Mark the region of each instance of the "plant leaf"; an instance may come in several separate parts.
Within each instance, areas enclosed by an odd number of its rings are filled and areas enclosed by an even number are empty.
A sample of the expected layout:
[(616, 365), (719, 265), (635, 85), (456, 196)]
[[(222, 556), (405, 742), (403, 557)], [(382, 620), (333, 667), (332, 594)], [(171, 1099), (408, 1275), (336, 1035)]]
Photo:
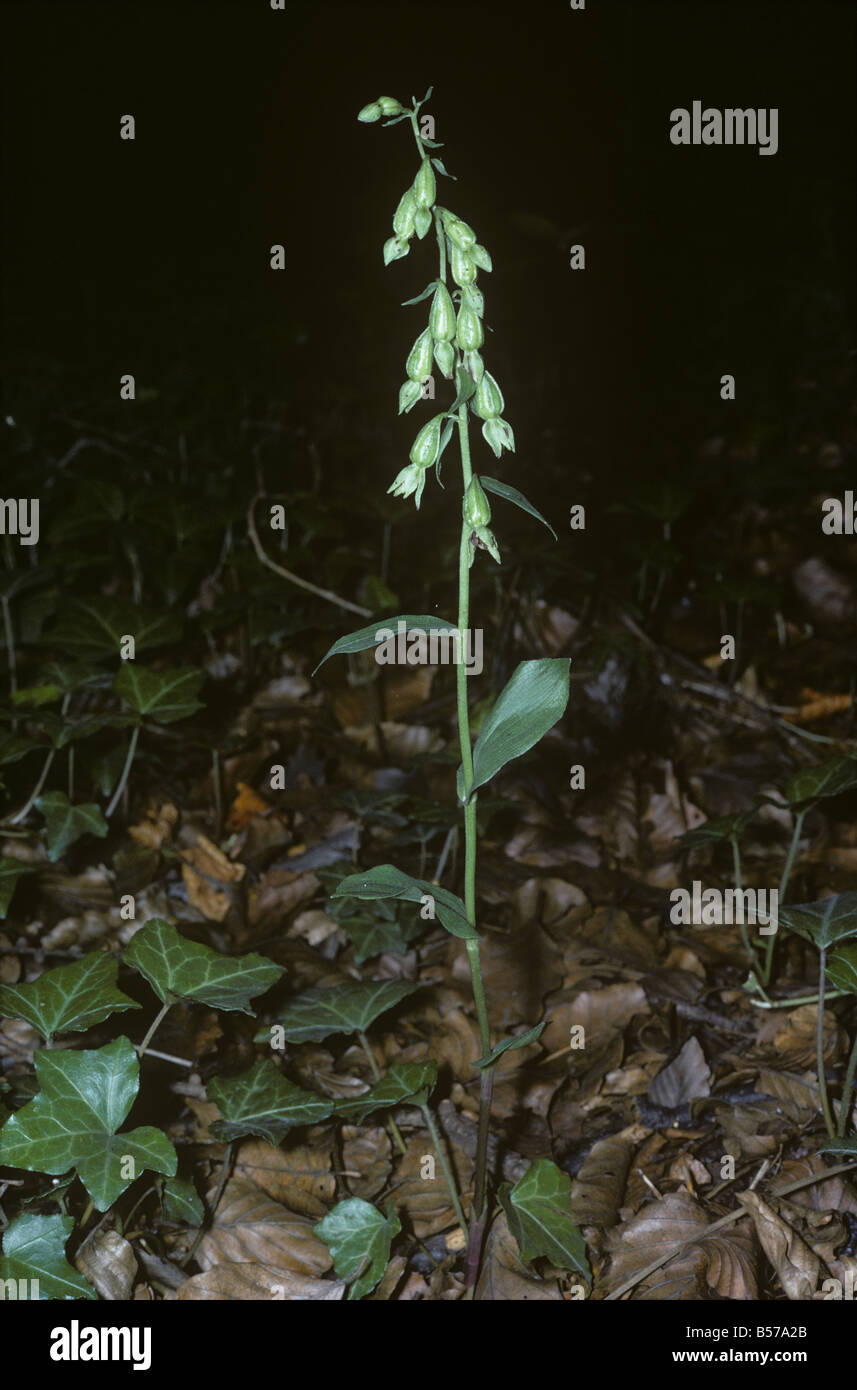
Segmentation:
[(828, 959), (826, 965), (826, 975), (836, 988), (848, 993), (857, 995), (857, 943), (837, 948)]
[(420, 1063), (396, 1063), (389, 1070), (368, 1092), (356, 1097), (349, 1097), (337, 1102), (335, 1107), (336, 1115), (361, 1125), (367, 1116), (377, 1110), (398, 1105), (408, 1098), (415, 1105), (424, 1105), (437, 1082), (437, 1064), (432, 1058)]
[(496, 479), (480, 475), (480, 481), (485, 489), (509, 501), (541, 522), (551, 533), (556, 541), (558, 539), (557, 533), (546, 519), (528, 500), (520, 491)]
[[(375, 1019), (421, 987), (411, 982), (386, 980), (339, 985), (327, 988), (315, 988), (305, 991), (294, 999), (278, 1022), (287, 1040), (295, 1043), (321, 1040), (331, 1035), (365, 1032)], [(270, 1042), (270, 1028), (264, 1028), (255, 1034), (255, 1042)]]
[(434, 629), (455, 628), (457, 624), (447, 623), (436, 615), (402, 615), (386, 619), (380, 619), (365, 627), (340, 638), (331, 646), (313, 671), (313, 677), (324, 663), (333, 655), (352, 653), (369, 649), (388, 639), (376, 636), (382, 631), (398, 633), (398, 623), (405, 623), (406, 631), (415, 630), (427, 633)]
[(437, 288), (439, 283), (437, 280), (434, 280), (417, 296), (407, 301), (403, 301), (401, 307), (407, 307), (421, 302), (433, 295)]
[(207, 1096), (217, 1104), (223, 1118), (211, 1124), (210, 1131), (217, 1138), (228, 1142), (247, 1135), (259, 1135), (275, 1146), (279, 1145), (286, 1133), (295, 1126), (316, 1124), (332, 1114), (333, 1102), (301, 1089), (281, 1074), (271, 1059), (257, 1061), (247, 1072), (231, 1078), (216, 1077), (207, 1087)]
[(87, 833), (104, 839), (109, 829), (99, 806), (95, 803), (72, 805), (65, 793), (56, 791), (43, 794), (36, 799), (35, 804), (45, 819), (45, 833), (49, 860), (53, 863), (57, 861), (68, 847)]
[(494, 1046), (486, 1056), (476, 1060), (474, 1066), (483, 1070), (494, 1066), (499, 1059), (505, 1052), (522, 1048), (537, 1040), (547, 1025), (546, 1021), (526, 1031), (505, 1040)]
[(426, 894), (434, 898), (436, 917), (451, 934), (462, 939), (479, 939), (479, 934), (467, 920), (465, 905), (460, 898), (441, 886), (411, 877), (390, 864), (375, 867), (368, 871), (351, 875), (341, 880), (330, 898), (354, 897), (365, 900), (397, 898), (419, 903)]
[(265, 957), (255, 954), (227, 957), (204, 945), (192, 942), (181, 936), (174, 926), (159, 918), (153, 918), (144, 924), (131, 940), (124, 954), (125, 962), (143, 974), (163, 1002), (171, 1002), (178, 997), (193, 999), (217, 1009), (242, 1012), (254, 1016), (249, 1006), (250, 999), (266, 991), (283, 976), (284, 969)]
[(122, 666), (114, 679), (112, 689), (142, 717), (147, 717), (160, 724), (169, 724), (188, 717), (205, 706), (195, 698), (206, 677), (206, 671), (193, 667), (175, 668), (170, 670), (154, 671), (129, 662)]
[(819, 1154), (829, 1153), (846, 1157), (857, 1157), (857, 1134), (849, 1137), (827, 1139), (818, 1149)]
[(4, 919), (16, 888), (18, 879), (23, 876), (37, 872), (37, 866), (23, 863), (15, 858), (0, 855), (0, 920)]
[(857, 786), (857, 758), (844, 756), (833, 758), (798, 771), (787, 781), (785, 795), (793, 808), (807, 802), (833, 796)]
[(574, 1221), (571, 1204), (571, 1179), (550, 1160), (540, 1159), (533, 1162), (525, 1175), (512, 1187), (507, 1183), (502, 1185), (498, 1194), (507, 1216), (509, 1227), (518, 1245), (522, 1259), (529, 1260), (544, 1256), (557, 1266), (577, 1270), (589, 1283), (591, 1279), (584, 1240)]
[(72, 1267), (65, 1258), (65, 1245), (74, 1227), (74, 1219), (56, 1214), (50, 1216), (25, 1213), (12, 1220), (3, 1234), (0, 1261), (0, 1286), (4, 1280), (38, 1280), (38, 1300), (97, 1299), (97, 1293), (87, 1280)]
[(0, 765), (11, 764), (18, 761), (39, 746), (34, 740), (21, 738), (5, 731), (0, 736)]
[(139, 1004), (121, 992), (116, 986), (119, 962), (107, 951), (95, 950), (76, 962), (48, 970), (31, 983), (0, 986), (0, 1014), (25, 1021), (37, 1029), (45, 1040), (66, 1032), (83, 1032), (116, 1012), (141, 1008)]
[(739, 839), (744, 829), (757, 812), (759, 806), (754, 806), (751, 810), (718, 818), (708, 820), (701, 825), (676, 837), (684, 848), (693, 848), (715, 841)]
[(52, 1174), (62, 1174), (74, 1167), (97, 1209), (104, 1212), (145, 1169), (174, 1176), (178, 1162), (174, 1148), (159, 1129), (147, 1126), (120, 1134), (115, 1133), (128, 1115), (139, 1088), (139, 1061), (129, 1040), (123, 1036), (95, 1051), (37, 1051), (34, 1058), (40, 1093), (11, 1117), (0, 1131), (0, 1164)]
[(386, 1218), (371, 1204), (359, 1198), (349, 1198), (339, 1202), (313, 1229), (330, 1249), (337, 1275), (349, 1284), (348, 1299), (359, 1299), (372, 1290), (380, 1280), (387, 1266), (392, 1241), (402, 1228), (391, 1202), (388, 1207)]
[(99, 597), (87, 600), (72, 600), (56, 625), (44, 639), (44, 643), (83, 655), (119, 657), (123, 638), (133, 635), (136, 651), (172, 645), (181, 639), (182, 623), (174, 614), (155, 612), (122, 600)]
[(409, 924), (394, 919), (390, 920), (358, 914), (340, 919), (340, 924), (352, 942), (355, 960), (358, 964), (384, 953), (406, 954), (410, 942), (426, 924), (421, 922)]
[(203, 1203), (192, 1181), (176, 1177), (165, 1179), (163, 1186), (163, 1202), (165, 1214), (169, 1220), (186, 1222), (192, 1225), (200, 1225), (204, 1219), (205, 1211)]
[[(509, 762), (527, 752), (562, 717), (568, 701), (570, 658), (546, 658), (521, 662), (485, 720), (473, 750), (474, 778), (470, 793), (489, 781)], [(459, 770), (459, 797), (463, 788), (463, 773)]]
[(455, 375), (457, 392), (455, 401), (450, 408), (450, 414), (457, 411), (460, 405), (469, 401), (475, 392), (477, 384), (466, 369), (462, 366), (458, 366)]
[(848, 891), (817, 902), (796, 905), (780, 906), (778, 910), (778, 920), (791, 930), (814, 943), (818, 949), (826, 949), (838, 942), (857, 935), (857, 891)]

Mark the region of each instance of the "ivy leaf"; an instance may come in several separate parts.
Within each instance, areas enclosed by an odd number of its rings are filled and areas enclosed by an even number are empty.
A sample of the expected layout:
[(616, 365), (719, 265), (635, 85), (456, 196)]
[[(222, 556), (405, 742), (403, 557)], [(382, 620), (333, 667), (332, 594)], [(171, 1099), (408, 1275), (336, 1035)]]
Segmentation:
[(375, 866), (370, 870), (343, 878), (331, 895), (331, 899), (352, 897), (364, 900), (402, 899), (418, 903), (427, 895), (434, 899), (436, 917), (451, 934), (462, 939), (479, 939), (479, 934), (467, 919), (465, 906), (461, 899), (441, 886), (411, 877), (390, 864)]
[(136, 651), (173, 645), (181, 639), (182, 623), (174, 614), (155, 612), (122, 600), (99, 598), (88, 600), (73, 600), (57, 624), (44, 640), (52, 645), (81, 655), (118, 657), (123, 639), (133, 635)]
[(826, 966), (826, 973), (834, 987), (847, 993), (857, 995), (857, 944), (840, 947), (829, 957)]
[(134, 936), (124, 954), (125, 962), (143, 974), (163, 1002), (173, 1002), (178, 997), (192, 999), (218, 1009), (242, 1012), (254, 1016), (249, 1006), (250, 999), (266, 991), (283, 976), (284, 969), (265, 957), (251, 953), (243, 956), (227, 957), (204, 945), (188, 941), (174, 927), (159, 917), (147, 921)]
[(814, 943), (817, 949), (826, 949), (840, 941), (857, 935), (857, 891), (848, 891), (817, 902), (779, 907), (778, 920), (791, 930)]
[(335, 1108), (337, 1116), (361, 1125), (368, 1115), (379, 1109), (393, 1107), (408, 1099), (416, 1106), (425, 1105), (437, 1081), (437, 1063), (432, 1059), (419, 1063), (397, 1063), (367, 1092), (357, 1097), (351, 1097), (338, 1101)]
[(87, 833), (103, 838), (107, 835), (109, 827), (97, 803), (72, 805), (64, 792), (57, 791), (43, 794), (36, 799), (35, 804), (44, 817), (48, 858), (53, 863), (59, 859), (68, 847)]
[(207, 1087), (207, 1095), (218, 1107), (223, 1118), (210, 1126), (211, 1134), (227, 1142), (250, 1134), (261, 1136), (274, 1146), (279, 1145), (286, 1133), (295, 1126), (315, 1124), (329, 1116), (333, 1109), (333, 1102), (300, 1088), (283, 1076), (271, 1059), (258, 1061), (247, 1071), (233, 1078), (215, 1078)]
[(25, 1021), (37, 1029), (48, 1043), (55, 1035), (70, 1032), (83, 1032), (117, 1012), (142, 1007), (116, 988), (118, 962), (108, 951), (95, 950), (78, 961), (46, 971), (33, 982), (16, 985), (0, 986), (0, 1014)]
[(738, 840), (746, 826), (755, 815), (759, 808), (755, 805), (751, 810), (718, 818), (708, 820), (701, 825), (676, 837), (684, 848), (695, 848), (707, 843), (724, 840)]
[(401, 615), (386, 619), (379, 619), (363, 628), (337, 639), (313, 671), (313, 677), (324, 663), (334, 655), (354, 653), (366, 650), (389, 639), (387, 635), (379, 637), (379, 633), (398, 633), (398, 625), (404, 622), (406, 631), (417, 631), (429, 633), (433, 630), (456, 628), (456, 624), (446, 623), (437, 615)]
[(801, 769), (788, 780), (784, 793), (793, 809), (806, 803), (833, 796), (857, 786), (857, 758), (843, 756), (830, 759), (810, 767)]
[(339, 1277), (349, 1284), (348, 1299), (359, 1299), (372, 1290), (380, 1280), (387, 1266), (392, 1241), (402, 1228), (391, 1202), (388, 1207), (386, 1218), (371, 1204), (359, 1198), (350, 1198), (339, 1202), (313, 1229), (333, 1254), (335, 1271)]
[(154, 671), (129, 662), (121, 667), (114, 679), (112, 688), (141, 718), (146, 717), (160, 724), (169, 724), (188, 717), (205, 706), (195, 698), (206, 677), (206, 672), (200, 668), (188, 667)]
[(558, 539), (557, 533), (546, 519), (526, 498), (522, 493), (513, 487), (496, 479), (480, 475), (481, 484), (488, 491), (509, 501), (541, 522), (551, 533), (556, 541)]
[(388, 952), (400, 955), (406, 954), (410, 941), (421, 931), (422, 923), (407, 924), (394, 918), (389, 920), (357, 914), (340, 920), (340, 924), (346, 932), (352, 943), (355, 961), (360, 964), (369, 959)]
[[(527, 752), (561, 717), (568, 703), (570, 658), (546, 658), (521, 662), (518, 666), (485, 720), (473, 750), (474, 778), (470, 793), (490, 780), (509, 762)], [(459, 800), (464, 800), (463, 770), (459, 768), (458, 778)]]
[(23, 863), (15, 858), (0, 855), (0, 920), (5, 919), (10, 904), (19, 878), (25, 875), (37, 872), (37, 866)]
[(537, 1040), (547, 1025), (546, 1021), (526, 1031), (505, 1040), (495, 1045), (487, 1055), (476, 1060), (474, 1066), (483, 1070), (494, 1066), (501, 1056), (508, 1051), (520, 1049)]
[(106, 1211), (144, 1169), (175, 1175), (178, 1156), (161, 1130), (148, 1126), (120, 1134), (115, 1133), (128, 1115), (139, 1088), (139, 1061), (129, 1040), (124, 1035), (96, 1051), (36, 1051), (35, 1065), (40, 1091), (34, 1099), (12, 1115), (0, 1132), (0, 1164), (43, 1173), (62, 1174), (74, 1167), (98, 1211)]
[(575, 1269), (590, 1283), (591, 1279), (584, 1240), (574, 1221), (571, 1205), (571, 1179), (550, 1160), (540, 1159), (533, 1162), (525, 1175), (512, 1187), (507, 1183), (501, 1186), (498, 1195), (506, 1213), (510, 1229), (518, 1245), (522, 1259), (527, 1260), (546, 1257), (557, 1267)]
[[(331, 1035), (365, 1032), (375, 1019), (421, 987), (411, 982), (386, 980), (309, 989), (294, 999), (276, 1026), (283, 1027), (285, 1039), (295, 1043), (321, 1040)], [(255, 1042), (270, 1042), (270, 1027), (256, 1033)]]
[(12, 764), (20, 760), (28, 753), (38, 747), (38, 744), (31, 739), (20, 738), (10, 733), (5, 732), (0, 735), (0, 765)]
[(170, 1221), (183, 1221), (193, 1226), (200, 1225), (204, 1219), (205, 1211), (202, 1201), (193, 1183), (186, 1179), (173, 1177), (165, 1180), (163, 1184), (163, 1203), (166, 1216)]
[(74, 1218), (57, 1215), (46, 1216), (26, 1213), (11, 1221), (3, 1235), (0, 1259), (0, 1287), (4, 1280), (38, 1281), (38, 1300), (97, 1299), (97, 1293), (87, 1280), (72, 1267), (65, 1258), (65, 1245), (74, 1227)]

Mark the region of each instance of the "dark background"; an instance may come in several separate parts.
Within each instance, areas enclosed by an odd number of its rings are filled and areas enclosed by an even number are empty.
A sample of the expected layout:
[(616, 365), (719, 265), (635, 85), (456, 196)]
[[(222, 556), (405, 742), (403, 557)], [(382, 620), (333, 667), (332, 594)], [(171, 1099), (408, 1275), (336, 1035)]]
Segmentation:
[[(488, 365), (502, 384), (519, 451), (503, 475), (538, 495), (540, 472), (566, 471), (569, 504), (593, 489), (618, 496), (628, 478), (681, 475), (705, 433), (750, 417), (764, 434), (788, 413), (796, 379), (810, 371), (818, 383), (810, 409), (844, 410), (834, 379), (849, 351), (854, 313), (855, 8), (852, 4), (642, 3), (594, 0), (580, 13), (563, 4), (387, 6), (243, 3), (28, 3), (3, 7), (3, 277), (7, 410), (86, 412), (96, 421), (126, 370), (170, 402), (166, 417), (199, 436), (219, 411), (253, 415), (277, 400), (293, 423), (322, 436), (326, 484), (384, 486), (406, 459), (416, 415), (396, 421), (395, 404), (405, 354), (424, 323), (424, 307), (399, 309), (435, 272), (431, 239), (385, 270), (380, 257), (396, 202), (416, 170), (408, 124), (388, 129), (357, 124), (357, 109), (383, 91), (407, 99), (435, 85), (429, 106), (454, 184), (440, 180), (439, 198), (472, 223), (495, 259), (494, 275), (485, 276)], [(673, 147), (668, 112), (697, 98), (713, 106), (779, 107), (779, 152), (761, 157), (754, 148)], [(738, 401), (728, 408), (718, 398), (723, 371), (738, 375)], [(574, 239), (586, 245), (587, 271), (571, 273), (565, 251)], [(268, 268), (269, 246), (284, 243), (289, 268), (279, 275)], [(118, 139), (124, 113), (137, 118), (134, 143)]]

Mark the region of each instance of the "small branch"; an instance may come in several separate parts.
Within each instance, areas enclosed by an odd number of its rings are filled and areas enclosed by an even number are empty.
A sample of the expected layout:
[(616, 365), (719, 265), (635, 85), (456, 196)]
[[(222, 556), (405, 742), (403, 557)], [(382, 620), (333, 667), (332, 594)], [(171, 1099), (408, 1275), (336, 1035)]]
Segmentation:
[(146, 1053), (149, 1043), (163, 1020), (172, 1003), (164, 1003), (153, 1021), (142, 1042), (137, 1048), (138, 1058), (141, 1058)]
[(372, 616), (371, 610), (344, 599), (332, 592), (315, 585), (272, 561), (264, 551), (255, 525), (254, 512), (257, 502), (265, 495), (260, 492), (255, 495), (250, 504), (247, 515), (247, 528), (249, 537), (260, 562), (275, 573), (302, 589), (361, 616)]

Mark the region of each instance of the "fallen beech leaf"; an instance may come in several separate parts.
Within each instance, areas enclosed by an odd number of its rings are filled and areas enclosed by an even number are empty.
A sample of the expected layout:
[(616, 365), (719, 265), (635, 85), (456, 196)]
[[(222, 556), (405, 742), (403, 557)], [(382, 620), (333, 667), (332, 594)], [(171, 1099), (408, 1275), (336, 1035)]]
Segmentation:
[(336, 1182), (331, 1170), (331, 1157), (329, 1145), (290, 1143), (286, 1150), (261, 1140), (251, 1140), (241, 1144), (232, 1174), (256, 1185), (270, 1197), (300, 1215), (317, 1220), (325, 1214), (335, 1196)]
[[(396, 1208), (407, 1213), (415, 1234), (422, 1239), (440, 1233), (447, 1227), (457, 1224), (457, 1219), (449, 1197), (447, 1186), (430, 1137), (426, 1132), (412, 1137), (394, 1175)], [(455, 1145), (447, 1145), (447, 1156), (462, 1195), (467, 1192), (472, 1173), (472, 1164)], [(435, 1177), (423, 1177), (420, 1173), (430, 1171), (433, 1164)], [(432, 1163), (424, 1163), (429, 1158)]]
[(182, 877), (187, 891), (189, 903), (209, 921), (220, 922), (227, 916), (230, 908), (230, 899), (227, 894), (214, 888), (206, 879), (187, 864), (182, 864)]
[(96, 1229), (91, 1238), (83, 1243), (75, 1258), (75, 1266), (95, 1287), (101, 1298), (110, 1301), (126, 1301), (130, 1299), (137, 1272), (137, 1263), (131, 1243), (111, 1228)]
[[(630, 1295), (636, 1300), (704, 1299), (706, 1285), (725, 1299), (756, 1299), (757, 1293), (753, 1239), (744, 1222), (706, 1236), (709, 1221), (694, 1198), (680, 1191), (649, 1204), (623, 1224), (608, 1233), (607, 1244), (613, 1256), (609, 1277), (609, 1288), (617, 1287), (661, 1256), (667, 1258), (665, 1264), (642, 1282)], [(702, 1237), (682, 1254), (677, 1254), (683, 1244), (694, 1237)]]
[(817, 1256), (791, 1226), (780, 1217), (774, 1209), (754, 1192), (748, 1191), (738, 1194), (738, 1199), (751, 1215), (761, 1246), (773, 1267), (789, 1300), (798, 1301), (810, 1299), (817, 1286), (822, 1266)]
[(492, 1224), (486, 1242), (484, 1257), (475, 1295), (477, 1301), (562, 1301), (562, 1296), (557, 1286), (534, 1277), (531, 1270), (520, 1258), (516, 1244), (509, 1230), (505, 1213), (499, 1213)]
[(226, 821), (226, 827), (228, 831), (234, 832), (244, 829), (254, 817), (267, 814), (271, 809), (270, 805), (261, 797), (246, 782), (240, 781), (237, 784), (237, 793)]
[(170, 842), (174, 828), (178, 821), (179, 813), (176, 807), (168, 802), (156, 807), (151, 805), (148, 809), (144, 820), (137, 825), (128, 828), (128, 832), (134, 839), (150, 848), (160, 849), (163, 844)]
[(310, 1221), (295, 1215), (243, 1177), (233, 1177), (226, 1185), (211, 1229), (204, 1237), (197, 1252), (197, 1261), (206, 1270), (220, 1264), (254, 1260), (277, 1270), (290, 1270), (303, 1275), (318, 1275), (327, 1271), (332, 1263), (328, 1249), (314, 1233)]
[(340, 1280), (324, 1280), (300, 1275), (255, 1261), (244, 1261), (221, 1264), (201, 1274), (189, 1278), (178, 1291), (178, 1299), (184, 1301), (218, 1300), (223, 1301), (336, 1301), (344, 1298), (345, 1284)]
[(386, 1130), (380, 1127), (363, 1130), (345, 1124), (342, 1130), (343, 1150), (343, 1166), (348, 1173), (347, 1184), (349, 1194), (371, 1201), (387, 1184), (392, 1168), (391, 1157), (392, 1145)]
[(616, 1222), (624, 1194), (626, 1181), (635, 1146), (629, 1140), (614, 1136), (596, 1142), (585, 1158), (572, 1186), (572, 1207), (579, 1226), (593, 1225), (608, 1227)]
[(710, 1094), (711, 1073), (698, 1040), (692, 1036), (686, 1042), (674, 1060), (657, 1074), (649, 1086), (648, 1096), (652, 1103), (671, 1110), (677, 1109), (693, 1100)]

